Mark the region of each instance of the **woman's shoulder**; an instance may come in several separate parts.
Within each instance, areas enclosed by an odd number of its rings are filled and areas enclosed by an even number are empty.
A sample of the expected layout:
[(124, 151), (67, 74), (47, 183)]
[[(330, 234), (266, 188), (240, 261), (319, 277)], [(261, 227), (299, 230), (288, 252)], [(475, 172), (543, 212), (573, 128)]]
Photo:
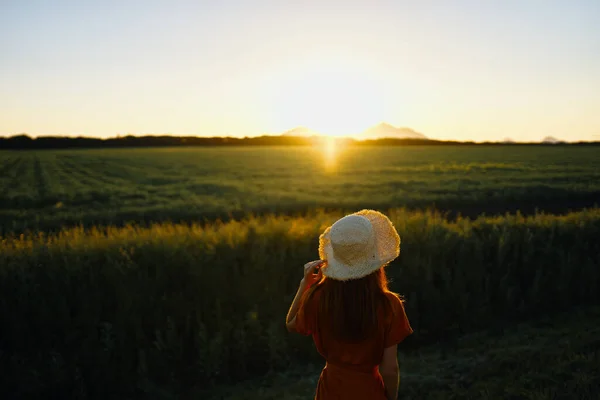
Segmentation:
[(405, 313), (404, 308), (404, 300), (401, 295), (390, 291), (386, 291), (385, 296), (389, 303), (389, 311), (391, 311), (392, 316), (396, 316), (399, 314), (401, 315)]
[(386, 292), (386, 297), (389, 299), (391, 312), (387, 317), (386, 322), (388, 331), (384, 346), (387, 347), (400, 343), (406, 336), (410, 335), (413, 331), (408, 320), (403, 303), (404, 301), (401, 296), (396, 293), (390, 292)]
[(402, 305), (402, 304), (404, 301), (402, 297), (398, 294), (390, 291), (386, 291), (385, 294), (386, 298), (390, 301), (390, 303), (394, 305), (398, 304)]

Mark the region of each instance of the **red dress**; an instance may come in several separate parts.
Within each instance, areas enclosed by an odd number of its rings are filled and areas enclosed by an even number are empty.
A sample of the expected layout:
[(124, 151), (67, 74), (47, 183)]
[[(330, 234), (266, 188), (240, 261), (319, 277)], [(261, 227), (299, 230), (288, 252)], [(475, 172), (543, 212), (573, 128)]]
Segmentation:
[(386, 400), (384, 384), (378, 368), (383, 356), (384, 349), (399, 343), (413, 332), (405, 312), (403, 304), (396, 294), (390, 292), (386, 294), (390, 301), (392, 311), (392, 315), (384, 315), (381, 310), (378, 334), (360, 343), (344, 343), (332, 338), (328, 331), (317, 326), (316, 312), (319, 299), (319, 290), (317, 290), (309, 301), (301, 305), (296, 317), (296, 330), (300, 333), (306, 335), (312, 335), (315, 345), (320, 354), (325, 358), (326, 364), (320, 376), (315, 397), (316, 400), (366, 400)]

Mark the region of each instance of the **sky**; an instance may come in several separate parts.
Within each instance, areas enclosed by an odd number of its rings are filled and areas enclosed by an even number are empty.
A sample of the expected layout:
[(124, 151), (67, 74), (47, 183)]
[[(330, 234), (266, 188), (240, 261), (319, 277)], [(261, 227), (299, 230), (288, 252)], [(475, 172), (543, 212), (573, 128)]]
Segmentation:
[(300, 125), (330, 135), (353, 134), (381, 122), (414, 129), (431, 138), (480, 141), (497, 140), (537, 141), (549, 135), (568, 141), (600, 139), (600, 0), (484, 0), (462, 1), (306, 0), (302, 1), (224, 0), (201, 1), (111, 0), (94, 1), (78, 0), (0, 0), (0, 135), (5, 136), (24, 132), (34, 136), (54, 135), (108, 137), (129, 134), (162, 134), (212, 136), (251, 136), (279, 133)]

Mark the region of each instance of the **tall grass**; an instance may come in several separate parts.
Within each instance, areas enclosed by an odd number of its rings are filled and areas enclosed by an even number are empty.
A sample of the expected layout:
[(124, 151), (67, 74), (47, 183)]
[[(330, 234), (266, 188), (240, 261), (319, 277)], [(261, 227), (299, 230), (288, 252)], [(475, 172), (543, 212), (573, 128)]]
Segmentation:
[[(286, 333), (283, 319), (302, 275), (302, 264), (317, 257), (317, 239), (322, 230), (342, 215), (318, 211), (308, 218), (266, 216), (206, 225), (159, 224), (146, 228), (69, 229), (52, 236), (42, 234), (2, 238), (0, 244), (0, 363), (4, 370), (0, 375), (0, 386), (9, 397), (28, 397), (41, 394), (83, 398), (159, 395), (163, 389), (181, 396), (192, 386), (234, 381), (316, 358), (310, 340)], [(416, 332), (412, 341), (442, 339), (455, 333), (491, 326), (501, 328), (504, 321), (600, 302), (600, 208), (560, 216), (546, 215), (447, 220), (441, 215), (395, 209), (387, 212), (402, 237), (401, 256), (388, 267), (392, 289), (406, 296), (407, 313)]]

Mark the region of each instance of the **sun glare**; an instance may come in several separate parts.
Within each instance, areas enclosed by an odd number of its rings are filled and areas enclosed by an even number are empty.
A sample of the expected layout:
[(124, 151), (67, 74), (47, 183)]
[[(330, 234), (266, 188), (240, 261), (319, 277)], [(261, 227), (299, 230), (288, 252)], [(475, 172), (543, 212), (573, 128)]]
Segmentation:
[(338, 138), (331, 136), (327, 136), (322, 139), (320, 146), (324, 159), (324, 164), (325, 170), (330, 172), (335, 170), (339, 151)]
[(383, 112), (385, 101), (383, 90), (378, 80), (364, 70), (359, 70), (344, 66), (336, 66), (331, 65), (316, 67), (287, 76), (277, 83), (273, 104), (273, 110), (274, 118), (280, 126), (297, 126), (302, 125), (328, 136), (351, 136), (369, 127), (376, 121), (383, 120)]
[(334, 137), (327, 137), (325, 140), (325, 153), (327, 157), (327, 159), (334, 159), (336, 154), (336, 138)]

